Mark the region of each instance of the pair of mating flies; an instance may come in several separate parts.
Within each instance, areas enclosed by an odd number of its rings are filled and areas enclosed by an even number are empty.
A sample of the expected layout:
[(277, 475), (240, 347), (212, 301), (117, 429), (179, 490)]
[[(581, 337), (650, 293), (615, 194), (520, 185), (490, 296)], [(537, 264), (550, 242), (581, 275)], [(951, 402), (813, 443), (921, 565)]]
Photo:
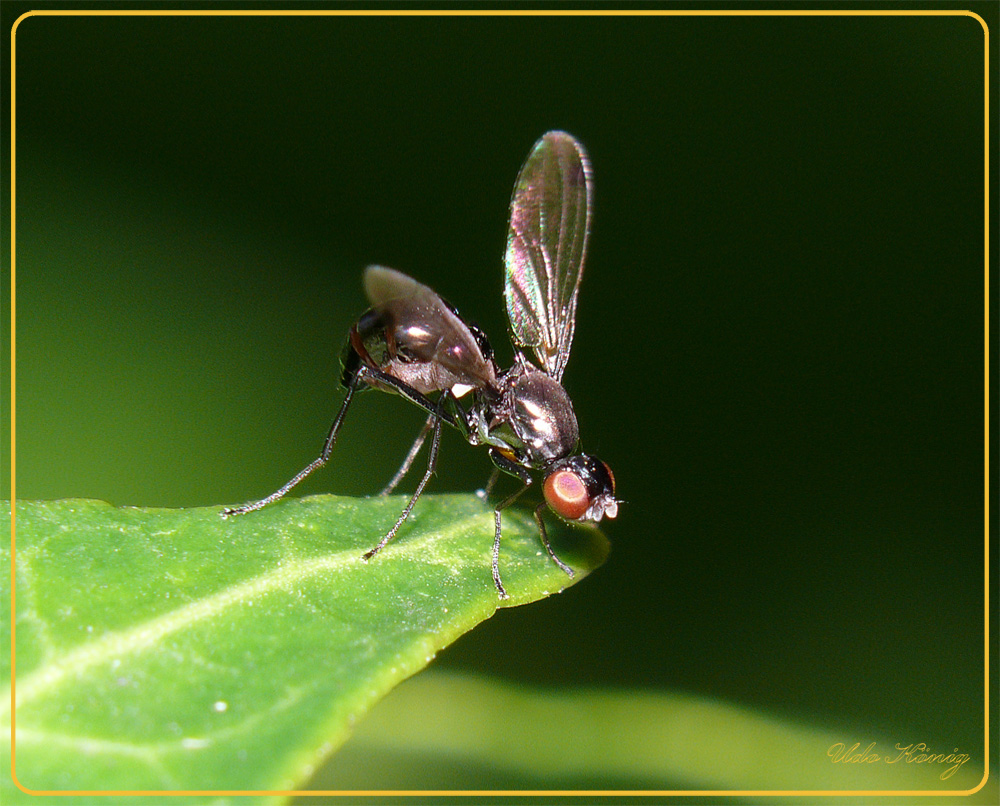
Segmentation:
[[(533, 482), (533, 471), (542, 474), (544, 502), (534, 510), (541, 540), (551, 559), (572, 578), (574, 572), (558, 558), (550, 546), (542, 517), (545, 502), (559, 517), (576, 522), (596, 522), (617, 515), (614, 479), (606, 463), (578, 451), (578, 423), (569, 397), (560, 383), (569, 356), (574, 330), (576, 305), (587, 246), (592, 198), (591, 166), (582, 147), (571, 135), (553, 130), (537, 141), (518, 175), (511, 202), (505, 262), (505, 300), (514, 343), (521, 348), (532, 348), (538, 367), (517, 352), (513, 367), (500, 371), (486, 335), (428, 287), (395, 270), (372, 265), (364, 272), (364, 287), (371, 306), (351, 329), (342, 356), (345, 397), (318, 457), (277, 491), (259, 501), (222, 512), (223, 518), (251, 512), (283, 497), (308, 475), (328, 461), (354, 394), (368, 387), (398, 394), (427, 411), (427, 420), (402, 465), (381, 494), (389, 494), (408, 471), (428, 434), (432, 434), (426, 471), (392, 529), (362, 558), (369, 560), (397, 534), (435, 470), (443, 423), (455, 428), (473, 445), (485, 445), (496, 468), (487, 489), (491, 489), (500, 470), (521, 480), (522, 487), (495, 506), (495, 532), (491, 572), (501, 599), (509, 597), (498, 573), (502, 510), (514, 502)], [(471, 392), (471, 403), (463, 405), (462, 398)]]

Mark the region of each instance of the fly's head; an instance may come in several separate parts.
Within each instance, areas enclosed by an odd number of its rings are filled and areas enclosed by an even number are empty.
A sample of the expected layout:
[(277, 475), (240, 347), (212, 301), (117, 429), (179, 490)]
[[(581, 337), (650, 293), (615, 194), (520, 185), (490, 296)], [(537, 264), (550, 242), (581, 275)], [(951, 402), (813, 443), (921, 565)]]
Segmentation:
[(566, 520), (578, 522), (599, 522), (604, 516), (615, 518), (617, 514), (618, 502), (616, 498), (614, 477), (609, 467), (602, 461), (586, 454), (578, 454), (554, 462), (548, 469), (543, 487), (545, 501), (555, 513)]

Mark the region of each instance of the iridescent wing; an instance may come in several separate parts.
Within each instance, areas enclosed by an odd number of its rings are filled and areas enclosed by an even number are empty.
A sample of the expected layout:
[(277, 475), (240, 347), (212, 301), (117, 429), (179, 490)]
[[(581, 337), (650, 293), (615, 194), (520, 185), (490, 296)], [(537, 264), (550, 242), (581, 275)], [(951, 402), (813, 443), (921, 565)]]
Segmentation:
[(544, 371), (559, 382), (562, 376), (569, 356), (573, 336), (578, 292), (585, 258), (592, 200), (591, 168), (583, 147), (570, 134), (554, 131), (546, 134), (536, 143), (519, 173), (513, 192), (505, 260), (505, 300), (513, 337), (519, 345), (531, 348)]

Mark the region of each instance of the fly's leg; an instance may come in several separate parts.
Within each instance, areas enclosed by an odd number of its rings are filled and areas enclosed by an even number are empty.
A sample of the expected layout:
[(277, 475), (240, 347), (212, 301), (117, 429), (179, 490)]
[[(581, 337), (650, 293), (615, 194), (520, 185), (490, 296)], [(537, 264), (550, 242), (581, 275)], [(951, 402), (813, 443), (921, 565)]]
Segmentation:
[(430, 412), (423, 428), (400, 469), (381, 494), (386, 494), (392, 490), (409, 469), (429, 430), (433, 427), (433, 433), (427, 468), (414, 493), (393, 527), (374, 548), (361, 556), (366, 562), (382, 549), (396, 534), (411, 512), (429, 480), (435, 471), (439, 448), (442, 421), (455, 427), (467, 437), (471, 431), (469, 416), (450, 390), (445, 390), (436, 402), (432, 402), (425, 396), (394, 378), (378, 371), (362, 368), (372, 377), (398, 390), (408, 398)]
[(546, 506), (543, 501), (534, 511), (534, 516), (539, 528), (541, 540), (547, 552), (551, 558), (570, 578), (574, 578), (574, 571), (557, 557), (550, 545), (542, 517), (542, 513)]
[(457, 429), (467, 438), (470, 430), (468, 416), (449, 389), (435, 402), (406, 383), (380, 370), (363, 365), (356, 369), (356, 382), (365, 382), (384, 391), (394, 391), (426, 411), (436, 419), (443, 420)]
[(494, 508), (495, 524), (495, 537), (492, 555), (492, 569), (493, 579), (498, 592), (501, 599), (508, 599), (509, 596), (502, 584), (499, 569), (499, 551), (502, 532), (501, 521), (501, 510), (513, 503), (524, 491), (528, 489), (528, 483), (525, 483), (520, 489), (505, 499)]
[(433, 416), (434, 423), (432, 440), (428, 458), (428, 465), (425, 473), (408, 503), (391, 529), (374, 548), (362, 555), (362, 559), (367, 561), (385, 546), (396, 534), (412, 510), (415, 504), (435, 470), (439, 447), (442, 421), (439, 416)]
[(484, 489), (476, 492), (477, 496), (484, 500), (489, 498), (496, 483), (499, 477), (500, 472), (498, 468), (494, 468), (493, 472), (492, 472)]
[(315, 470), (326, 464), (332, 452), (337, 436), (357, 387), (356, 381), (347, 385), (347, 394), (327, 436), (320, 455), (282, 487), (263, 499), (234, 508), (225, 509), (220, 515), (224, 518), (245, 514), (260, 509), (269, 504), (282, 498)]
[(490, 449), (490, 458), (498, 468), (521, 479), (523, 483), (522, 487), (502, 501), (494, 508), (495, 524), (495, 537), (492, 555), (492, 569), (493, 579), (501, 599), (508, 599), (509, 596), (502, 584), (499, 569), (499, 553), (502, 530), (501, 510), (514, 503), (528, 488), (533, 481), (529, 472), (521, 466), (507, 459), (495, 449)]
[[(355, 392), (365, 384), (394, 390), (402, 396), (430, 413), (432, 417), (440, 422), (442, 418), (465, 434), (469, 432), (467, 416), (459, 405), (453, 406), (451, 410), (443, 410), (440, 401), (436, 403), (405, 383), (379, 370), (360, 364), (355, 353), (349, 360), (342, 381), (347, 390), (347, 394), (329, 432), (320, 455), (281, 488), (263, 499), (234, 508), (225, 509), (220, 515), (224, 518), (244, 514), (260, 509), (283, 497), (314, 471), (327, 463), (335, 443), (338, 433)], [(410, 450), (415, 454), (419, 447)]]
[(444, 420), (458, 429), (465, 438), (472, 442), (472, 427), (469, 422), (469, 416), (451, 390), (446, 390), (436, 404), (432, 403), (425, 397), (414, 391), (408, 398), (422, 407), (429, 410), (430, 414), (412, 446), (402, 465), (387, 485), (378, 493), (381, 497), (391, 493), (407, 473), (436, 421)]
[(437, 415), (432, 413), (428, 417), (425, 423), (409, 451), (403, 463), (396, 473), (384, 488), (379, 492), (378, 496), (385, 496), (389, 495), (406, 475), (420, 450), (427, 436), (437, 419)]

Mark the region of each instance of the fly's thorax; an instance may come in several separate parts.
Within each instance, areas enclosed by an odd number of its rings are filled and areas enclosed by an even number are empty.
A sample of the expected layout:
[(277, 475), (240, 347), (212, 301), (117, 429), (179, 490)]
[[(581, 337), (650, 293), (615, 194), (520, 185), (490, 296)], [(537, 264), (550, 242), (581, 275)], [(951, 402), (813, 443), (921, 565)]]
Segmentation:
[(566, 456), (572, 452), (578, 441), (579, 433), (577, 420), (569, 397), (561, 385), (545, 373), (535, 370), (530, 370), (510, 378), (506, 390), (506, 423), (522, 445), (528, 462), (534, 465), (541, 465)]

